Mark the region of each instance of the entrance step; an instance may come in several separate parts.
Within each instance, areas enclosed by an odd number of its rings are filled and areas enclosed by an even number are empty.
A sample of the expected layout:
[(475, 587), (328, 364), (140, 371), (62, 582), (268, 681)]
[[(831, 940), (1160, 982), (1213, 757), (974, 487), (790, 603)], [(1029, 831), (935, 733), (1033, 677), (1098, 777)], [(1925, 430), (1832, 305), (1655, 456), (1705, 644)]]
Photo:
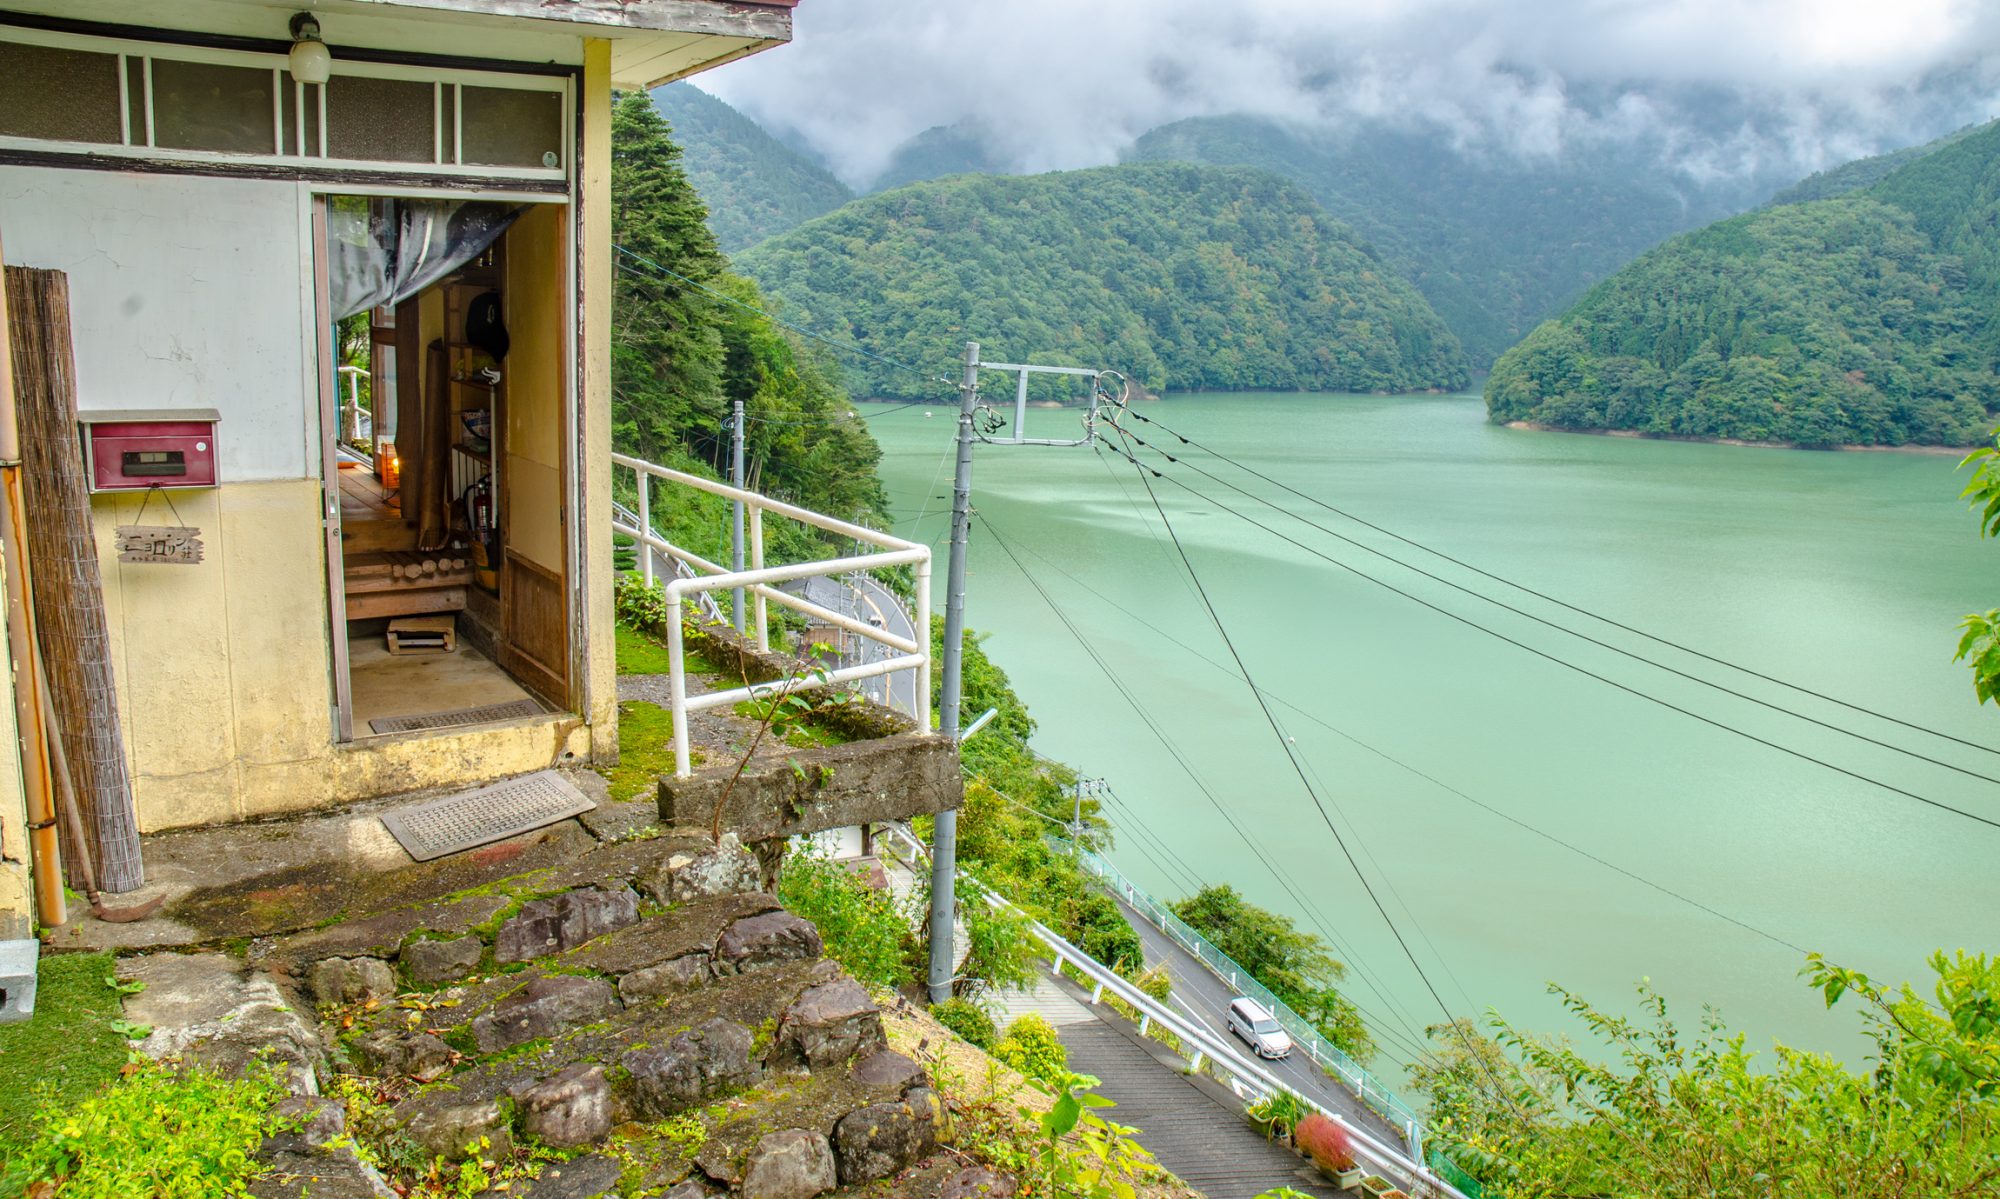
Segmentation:
[(426, 861), (514, 836), (586, 812), (596, 805), (557, 770), (546, 770), (442, 798), (381, 813), (382, 823), (415, 861)]

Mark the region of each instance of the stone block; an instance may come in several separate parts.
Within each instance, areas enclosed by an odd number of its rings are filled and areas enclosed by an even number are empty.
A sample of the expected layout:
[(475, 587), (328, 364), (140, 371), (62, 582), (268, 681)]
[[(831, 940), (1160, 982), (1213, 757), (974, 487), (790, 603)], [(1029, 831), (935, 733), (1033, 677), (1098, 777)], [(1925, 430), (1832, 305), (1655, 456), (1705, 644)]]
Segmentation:
[(721, 826), (737, 833), (746, 845), (833, 829), (958, 809), (964, 789), (955, 745), (934, 734), (911, 732), (892, 736), (788, 753), (782, 760), (753, 764), (731, 785), (732, 770), (705, 770), (685, 779), (666, 777), (659, 782), (659, 809), (663, 824), (712, 826), (718, 801), (722, 804)]
[(582, 888), (525, 904), (516, 915), (501, 925), (494, 942), (495, 962), (523, 961), (544, 955), (568, 950), (604, 934), (638, 922), (637, 895), (625, 886), (610, 889)]
[(868, 1087), (894, 1091), (899, 1094), (912, 1086), (926, 1081), (926, 1075), (916, 1062), (904, 1055), (888, 1049), (881, 1049), (857, 1060), (851, 1071), (851, 1077), (857, 1082)]
[(608, 1134), (613, 1124), (612, 1095), (604, 1067), (580, 1062), (525, 1089), (520, 1096), (524, 1130), (554, 1148), (572, 1148), (597, 1142)]
[(890, 1176), (928, 1155), (934, 1148), (931, 1120), (920, 1118), (907, 1103), (899, 1102), (869, 1105), (849, 1113), (838, 1121), (831, 1142), (841, 1185), (854, 1186)]
[(351, 1044), (350, 1051), (358, 1067), (365, 1073), (379, 1077), (407, 1076), (422, 1082), (431, 1081), (443, 1075), (451, 1066), (453, 1051), (441, 1039), (424, 1031), (381, 1029), (362, 1035)]
[(395, 975), (386, 962), (372, 957), (341, 958), (333, 957), (320, 960), (310, 967), (306, 977), (307, 989), (315, 1000), (323, 1006), (337, 1006), (393, 996), (398, 991)]
[(1011, 1176), (983, 1167), (974, 1166), (959, 1170), (947, 1177), (940, 1186), (936, 1199), (1012, 1199), (1019, 1187)]
[(828, 1138), (814, 1130), (786, 1129), (766, 1134), (750, 1153), (741, 1190), (742, 1199), (810, 1199), (834, 1188), (838, 1181), (836, 1165)]
[[(505, 1111), (497, 1099), (458, 1100), (448, 1090), (419, 1097), (406, 1114), (403, 1132), (429, 1153), (454, 1162), (470, 1156), (503, 1158), (512, 1152), (511, 1128)], [(481, 1151), (479, 1144), (483, 1137), (488, 1147)]]
[(682, 903), (697, 899), (733, 894), (752, 893), (762, 890), (762, 868), (756, 856), (745, 849), (734, 832), (725, 832), (719, 845), (696, 852), (681, 851), (670, 854), (661, 864), (659, 869), (642, 884), (651, 896), (662, 903)]
[(566, 1162), (554, 1163), (544, 1167), (538, 1176), (526, 1189), (523, 1199), (598, 1199), (616, 1194), (618, 1183), (624, 1168), (619, 1161), (599, 1155), (584, 1155)]
[(399, 957), (413, 982), (428, 985), (457, 980), (477, 971), (485, 949), (479, 938), (470, 934), (447, 940), (428, 939), (411, 942), (401, 949)]
[(678, 995), (697, 989), (709, 981), (709, 954), (696, 953), (686, 955), (624, 975), (619, 979), (618, 988), (621, 998), (628, 1003), (641, 999)]
[(579, 976), (538, 977), (496, 1002), (491, 1009), (471, 1021), (473, 1040), (481, 1053), (492, 1053), (536, 1039), (553, 1037), (568, 1030), (605, 1019), (619, 1009), (619, 1002), (610, 984), (599, 978)]
[(736, 920), (720, 935), (712, 961), (712, 967), (717, 975), (743, 974), (791, 962), (818, 958), (824, 950), (818, 930), (810, 922), (781, 910)]
[(818, 1070), (886, 1047), (879, 1010), (864, 988), (852, 978), (844, 977), (807, 989), (780, 1019), (772, 1064)]
[(618, 1059), (630, 1076), (634, 1107), (644, 1119), (665, 1119), (723, 1094), (751, 1085), (758, 1078), (759, 1068), (750, 1058), (754, 1038), (747, 1028), (729, 1021), (714, 1018), (660, 1045), (627, 1051)]

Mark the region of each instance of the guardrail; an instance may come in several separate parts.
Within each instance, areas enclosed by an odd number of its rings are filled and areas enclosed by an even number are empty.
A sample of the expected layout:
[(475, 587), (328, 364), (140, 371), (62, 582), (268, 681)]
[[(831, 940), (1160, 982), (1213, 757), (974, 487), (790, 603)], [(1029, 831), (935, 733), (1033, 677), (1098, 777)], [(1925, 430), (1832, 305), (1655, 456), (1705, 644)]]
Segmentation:
[[(917, 672), (917, 712), (930, 711), (931, 662), (928, 642), (931, 547), (695, 475), (614, 453), (613, 466), (634, 471), (637, 482), (637, 522), (626, 523), (614, 509), (613, 529), (700, 573), (667, 582), (664, 591), (672, 617), (666, 622), (671, 710), (676, 776), (691, 774), (687, 726), (689, 712), (730, 706), (749, 699), (768, 700), (790, 693), (914, 668)], [(684, 634), (678, 614), (685, 598), (737, 587), (754, 596), (755, 637), (759, 649), (769, 651), (768, 603), (774, 602), (893, 649), (892, 655), (873, 662), (810, 673), (789, 679), (689, 696), (686, 685)], [(734, 572), (668, 542), (651, 528), (652, 485), (655, 480), (741, 502), (748, 513), (750, 569)], [(903, 565), (915, 568), (916, 638), (906, 638), (779, 589), (776, 584), (803, 578), (876, 570)], [(882, 549), (878, 552), (772, 567), (764, 565), (763, 515), (767, 512)], [(656, 581), (652, 554), (641, 553), (642, 574), (649, 585)]]
[[(696, 597), (697, 608), (704, 617), (719, 624), (727, 619), (714, 595), (703, 593)], [(612, 501), (614, 528), (621, 530), (638, 527), (641, 523), (638, 515), (618, 502)], [(667, 560), (676, 579), (697, 577), (697, 572), (684, 561), (670, 556)], [(653, 581), (655, 571), (647, 569), (652, 563), (634, 564), (649, 584)], [(650, 558), (653, 552), (650, 546), (640, 546), (642, 554)]]
[[(1394, 1179), (1414, 1193), (1457, 1199), (1468, 1198), (1426, 1165), (1420, 1147), (1414, 1152), (1390, 1145), (1279, 1081), (1222, 1035), (1157, 1000), (961, 870), (959, 877), (972, 883), (991, 906), (1016, 913), (1026, 921), (1034, 935), (1051, 953), (1057, 974), (1066, 965), (1086, 977), (1093, 988), (1088, 1000), (1095, 1005), (1110, 995), (1139, 1013), (1142, 1034), (1156, 1023), (1177, 1038), (1184, 1051), (1191, 1050), (1189, 1070), (1200, 1070), (1206, 1063), (1212, 1071), (1224, 1075), (1233, 1092), (1253, 1104), (1282, 1091), (1295, 1095), (1313, 1110), (1336, 1122), (1347, 1132), (1356, 1162), (1373, 1173)], [(928, 850), (907, 827), (891, 823), (877, 826), (886, 839), (903, 844), (915, 858), (928, 862)]]
[[(1122, 874), (1113, 864), (1090, 851), (1082, 850), (1078, 858), (1084, 869), (1109, 886), (1135, 910), (1243, 996), (1251, 998), (1273, 1013), (1297, 1046), (1304, 1048), (1315, 1063), (1335, 1076), (1371, 1108), (1398, 1127), (1420, 1130), (1424, 1125), (1419, 1114), (1346, 1053), (1326, 1040), (1313, 1024), (1293, 1010), (1193, 928), (1178, 918), (1169, 907)], [(1413, 1137), (1413, 1148), (1420, 1149), (1420, 1139)]]

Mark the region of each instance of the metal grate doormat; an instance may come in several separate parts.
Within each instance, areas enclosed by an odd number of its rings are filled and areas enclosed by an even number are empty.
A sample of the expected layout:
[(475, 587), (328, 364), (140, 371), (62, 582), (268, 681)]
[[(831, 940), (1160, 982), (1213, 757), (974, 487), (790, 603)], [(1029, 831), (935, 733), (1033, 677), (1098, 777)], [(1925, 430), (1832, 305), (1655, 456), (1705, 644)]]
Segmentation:
[(377, 734), (432, 730), (487, 723), (542, 714), (543, 708), (533, 700), (523, 699), (507, 703), (418, 715), (375, 718), (369, 721), (370, 729)]
[(548, 770), (385, 813), (380, 818), (387, 829), (416, 861), (425, 861), (513, 836), (590, 810), (595, 804), (557, 771)]

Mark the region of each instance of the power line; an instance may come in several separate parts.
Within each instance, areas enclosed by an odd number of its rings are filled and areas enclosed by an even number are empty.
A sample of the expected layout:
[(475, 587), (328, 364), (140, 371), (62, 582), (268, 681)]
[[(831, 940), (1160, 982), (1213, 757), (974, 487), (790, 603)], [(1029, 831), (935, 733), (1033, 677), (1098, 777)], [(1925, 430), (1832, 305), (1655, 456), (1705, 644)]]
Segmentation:
[[(1346, 946), (1315, 903), (1305, 896), (1287, 871), (1273, 861), (1230, 810), (1215, 795), (1178, 746), (1129, 687), (1010, 548), (1007, 538), (982, 517), (987, 529), (1078, 644), (1209, 803), (1238, 836), (1302, 912), (1311, 913), (1320, 933), (1335, 946), (1380, 1001), (1393, 1012), (1402, 1006), (1384, 985), (1375, 980), (1365, 963)], [(1420, 1046), (1425, 1038), (1410, 1027), (1404, 1012), (1394, 1017), (1410, 1041)], [(1383, 1038), (1388, 1040), (1394, 1031), (1381, 1016), (1368, 1012), (1381, 1029)], [(1422, 1056), (1422, 1050), (1401, 1046), (1415, 1058)]]
[(1454, 590), (1603, 649), (1656, 668), (1683, 679), (1806, 722), (1924, 762), (1999, 786), (2000, 779), (1861, 733), (1736, 690), (1589, 635), (1464, 586), (1331, 529), (1219, 477), (1196, 464), (1177, 458), (1133, 435), (1130, 439), (1173, 463), (1184, 466), (1225, 487), (1334, 538)]
[(1469, 1056), (1478, 1063), (1498, 1092), (1513, 1102), (1480, 1054), (1467, 1043), (1457, 1017), (1444, 1000), (1366, 876), (1306, 774), (1292, 746), (1237, 649), (1146, 475), (1147, 469), (1132, 458), (1142, 483), (1216, 630), (1300, 782), (1355, 875), (1424, 986), (1446, 1018), (1448, 1026), (1459, 1033)]
[[(1633, 626), (1564, 600), (1482, 568), (1356, 515), (1313, 495), (1300, 490), (1189, 437), (1137, 411), (1127, 409), (1136, 419), (1155, 426), (1185, 444), (1199, 449), (1213, 457), (1323, 509), (1390, 538), (1481, 576), (1575, 613), (1706, 661), (1847, 709), (1985, 753), (2000, 756), (2000, 750), (1841, 699), (1728, 660)], [(1401, 565), (1409, 565), (1391, 557)]]
[(1114, 450), (1146, 474), (1169, 481), (1217, 508), (1339, 568), (1449, 618), (1572, 671), (1715, 728), (1914, 801), (1961, 816), (1990, 827), (2000, 828), (2000, 822), (1855, 771), (1704, 715), (1618, 681), (1516, 639), (1424, 599), (1282, 533), (1170, 475), (1162, 473), (1126, 451)]
[[(1409, 763), (1361, 739), (1279, 694), (1269, 693), (1275, 701), (1305, 719), (1365, 751), (1494, 816), (1658, 892), (1797, 953), (1806, 954), (1808, 950), (1783, 937), (1756, 926), (1619, 865), (1561, 837), (1482, 800)], [(1177, 647), (1232, 678), (1240, 678), (1225, 666), (1105, 595), (1028, 545), (1021, 547), (1099, 599)]]
[(1145, 473), (1139, 477), (1217, 632), (1298, 778), (1352, 870), (1426, 988), (1448, 1020), (1455, 1021), (1456, 1017), (1436, 989), (1358, 863), (1299, 762), (1297, 755), (1249, 671), (1164, 510)]

